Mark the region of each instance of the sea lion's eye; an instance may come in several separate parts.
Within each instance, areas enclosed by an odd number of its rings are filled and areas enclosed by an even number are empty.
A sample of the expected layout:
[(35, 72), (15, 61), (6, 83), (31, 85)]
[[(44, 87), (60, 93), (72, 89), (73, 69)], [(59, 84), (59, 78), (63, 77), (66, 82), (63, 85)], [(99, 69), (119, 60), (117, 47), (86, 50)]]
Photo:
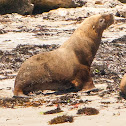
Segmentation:
[(102, 18), (100, 19), (99, 20), (100, 23), (104, 23), (105, 19)]

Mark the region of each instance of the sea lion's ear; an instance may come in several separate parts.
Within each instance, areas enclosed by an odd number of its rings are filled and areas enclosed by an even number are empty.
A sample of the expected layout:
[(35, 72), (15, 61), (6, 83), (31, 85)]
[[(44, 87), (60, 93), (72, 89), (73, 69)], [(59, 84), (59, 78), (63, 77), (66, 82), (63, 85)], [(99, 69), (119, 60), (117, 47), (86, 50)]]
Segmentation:
[(92, 28), (93, 28), (94, 31), (95, 27), (94, 24)]

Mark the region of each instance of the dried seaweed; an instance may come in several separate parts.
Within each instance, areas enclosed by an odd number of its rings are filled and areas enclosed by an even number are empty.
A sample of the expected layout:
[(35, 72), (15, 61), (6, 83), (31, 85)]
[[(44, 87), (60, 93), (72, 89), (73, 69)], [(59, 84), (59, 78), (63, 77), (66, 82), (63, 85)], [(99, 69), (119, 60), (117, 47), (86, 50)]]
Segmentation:
[(53, 114), (63, 112), (60, 107), (57, 107), (57, 108), (53, 110), (47, 111), (43, 113), (44, 115), (49, 114)]
[(95, 115), (99, 114), (99, 111), (97, 109), (93, 108), (89, 108), (85, 107), (86, 108), (79, 109), (77, 113), (78, 114), (93, 115)]
[(73, 121), (73, 116), (68, 116), (64, 115), (62, 116), (58, 116), (50, 121), (49, 120), (49, 124), (56, 124), (68, 122), (72, 123)]
[(35, 100), (30, 101), (30, 99), (26, 98), (2, 98), (4, 99), (0, 99), (0, 107), (10, 108), (14, 108), (16, 106), (31, 107), (29, 106), (36, 107), (43, 105), (44, 102), (46, 102), (42, 99), (37, 100), (39, 101), (33, 101)]

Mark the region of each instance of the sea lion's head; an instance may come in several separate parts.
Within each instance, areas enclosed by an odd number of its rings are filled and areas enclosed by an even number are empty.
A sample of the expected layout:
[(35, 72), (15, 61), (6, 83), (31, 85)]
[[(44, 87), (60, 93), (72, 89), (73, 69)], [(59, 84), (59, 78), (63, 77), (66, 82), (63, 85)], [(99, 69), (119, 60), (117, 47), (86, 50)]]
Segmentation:
[(107, 28), (112, 24), (114, 23), (114, 18), (112, 14), (102, 14), (104, 15), (99, 15), (97, 20), (96, 21), (96, 25), (94, 25), (97, 29), (101, 30), (105, 30)]
[(86, 25), (91, 28), (89, 29), (92, 30), (90, 29), (95, 30), (96, 33), (101, 33), (112, 24), (114, 23), (114, 18), (112, 14), (97, 14), (99, 15), (95, 15), (90, 17), (86, 19), (85, 18), (84, 25)]

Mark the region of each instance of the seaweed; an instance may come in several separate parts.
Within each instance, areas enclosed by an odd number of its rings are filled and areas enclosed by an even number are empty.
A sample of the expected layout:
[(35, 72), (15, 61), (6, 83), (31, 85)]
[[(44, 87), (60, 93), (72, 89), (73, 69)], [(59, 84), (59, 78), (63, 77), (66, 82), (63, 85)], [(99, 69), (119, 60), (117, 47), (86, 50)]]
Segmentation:
[(89, 107), (90, 108), (84, 107), (86, 108), (79, 109), (77, 112), (77, 114), (81, 114), (90, 115), (95, 115), (99, 114), (99, 111), (97, 109)]
[(60, 107), (57, 107), (57, 108), (53, 110), (47, 111), (43, 113), (44, 115), (49, 114), (53, 114), (63, 112)]
[(42, 105), (44, 105), (42, 104), (46, 102), (42, 99), (37, 100), (39, 101), (30, 100), (29, 98), (1, 98), (0, 101), (0, 107), (10, 108), (14, 108), (16, 106), (31, 107), (32, 106), (33, 107), (37, 107)]
[(73, 116), (68, 116), (64, 115), (62, 116), (58, 116), (55, 118), (53, 118), (50, 122), (49, 120), (49, 124), (56, 124), (68, 122), (72, 123), (73, 121)]

